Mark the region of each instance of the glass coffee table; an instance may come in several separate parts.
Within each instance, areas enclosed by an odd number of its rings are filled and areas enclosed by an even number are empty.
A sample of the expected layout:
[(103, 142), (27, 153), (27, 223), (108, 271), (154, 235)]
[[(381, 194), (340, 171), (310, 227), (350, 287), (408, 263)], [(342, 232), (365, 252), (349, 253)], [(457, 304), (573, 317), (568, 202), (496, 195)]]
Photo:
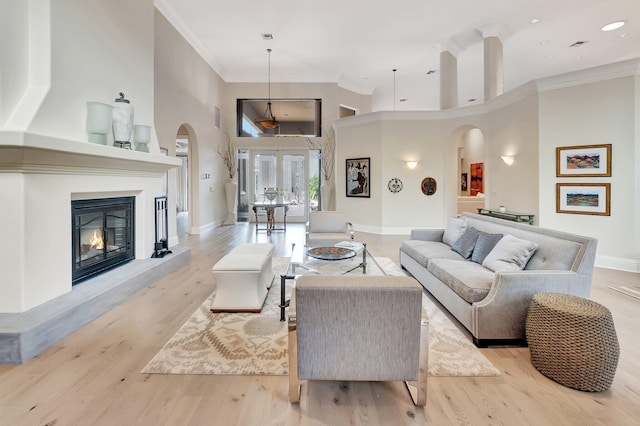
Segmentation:
[(292, 244), (292, 254), (286, 272), (280, 276), (281, 286), (280, 321), (285, 321), (285, 311), (289, 304), (289, 300), (286, 300), (286, 280), (295, 280), (298, 276), (310, 274), (325, 275), (387, 275), (369, 252), (365, 244), (350, 241), (346, 241), (335, 246), (310, 248), (301, 244)]

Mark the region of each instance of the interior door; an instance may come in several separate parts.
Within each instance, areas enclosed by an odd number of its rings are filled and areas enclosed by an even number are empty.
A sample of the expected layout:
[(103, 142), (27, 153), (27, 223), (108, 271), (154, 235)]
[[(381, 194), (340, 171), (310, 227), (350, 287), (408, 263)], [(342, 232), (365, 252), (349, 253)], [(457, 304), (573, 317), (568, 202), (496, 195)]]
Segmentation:
[[(253, 177), (252, 194), (253, 201), (261, 202), (265, 201), (264, 192), (266, 188), (273, 187), (278, 189), (282, 200), (289, 203), (289, 207), (287, 215), (287, 222), (306, 222), (308, 215), (309, 207), (308, 184), (308, 175), (306, 171), (308, 167), (308, 151), (280, 151), (273, 150), (269, 151), (252, 151), (250, 163), (253, 169), (249, 172)], [(276, 221), (283, 221), (282, 209), (276, 209)]]

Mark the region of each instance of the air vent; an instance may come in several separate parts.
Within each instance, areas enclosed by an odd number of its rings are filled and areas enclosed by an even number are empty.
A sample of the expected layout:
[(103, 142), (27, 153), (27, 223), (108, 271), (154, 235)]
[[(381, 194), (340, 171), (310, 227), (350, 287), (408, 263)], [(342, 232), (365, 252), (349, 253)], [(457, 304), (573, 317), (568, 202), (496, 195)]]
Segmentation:
[(577, 47), (582, 45), (588, 43), (588, 41), (576, 41), (576, 42), (570, 45), (569, 47)]

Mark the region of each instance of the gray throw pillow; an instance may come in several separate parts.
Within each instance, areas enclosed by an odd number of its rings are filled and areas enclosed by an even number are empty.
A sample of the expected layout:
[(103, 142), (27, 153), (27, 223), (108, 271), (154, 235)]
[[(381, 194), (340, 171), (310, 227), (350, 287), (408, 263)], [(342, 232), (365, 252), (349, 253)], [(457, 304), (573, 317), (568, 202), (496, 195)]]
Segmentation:
[(534, 242), (520, 239), (507, 233), (495, 246), (492, 250), (486, 257), (481, 265), (495, 272), (508, 271), (518, 271), (524, 269), (528, 261), (533, 255), (538, 247), (538, 244)]
[(472, 253), (471, 260), (477, 263), (482, 264), (486, 257), (500, 240), (504, 236), (501, 234), (492, 234), (478, 231), (479, 234), (476, 241), (475, 246)]
[(474, 249), (479, 232), (476, 228), (470, 227), (465, 232), (452, 246), (452, 250), (458, 253), (466, 259), (470, 258)]
[(465, 220), (461, 218), (451, 218), (444, 231), (443, 238), (443, 242), (448, 245), (451, 246), (460, 238), (467, 228), (467, 224)]

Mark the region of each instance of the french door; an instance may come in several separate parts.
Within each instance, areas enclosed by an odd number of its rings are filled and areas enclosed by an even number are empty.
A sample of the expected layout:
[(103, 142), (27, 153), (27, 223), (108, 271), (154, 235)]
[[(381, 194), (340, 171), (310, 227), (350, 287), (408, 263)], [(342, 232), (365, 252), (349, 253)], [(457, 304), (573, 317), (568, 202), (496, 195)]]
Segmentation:
[[(264, 193), (267, 188), (277, 188), (282, 200), (289, 203), (289, 207), (287, 215), (287, 222), (307, 222), (310, 203), (309, 194), (309, 172), (308, 174), (309, 155), (308, 151), (292, 151), (262, 150), (260, 151), (251, 151), (247, 173), (251, 177), (247, 180), (253, 184), (248, 185), (251, 199), (255, 202), (265, 201)], [(282, 221), (282, 209), (276, 209), (276, 221)]]

